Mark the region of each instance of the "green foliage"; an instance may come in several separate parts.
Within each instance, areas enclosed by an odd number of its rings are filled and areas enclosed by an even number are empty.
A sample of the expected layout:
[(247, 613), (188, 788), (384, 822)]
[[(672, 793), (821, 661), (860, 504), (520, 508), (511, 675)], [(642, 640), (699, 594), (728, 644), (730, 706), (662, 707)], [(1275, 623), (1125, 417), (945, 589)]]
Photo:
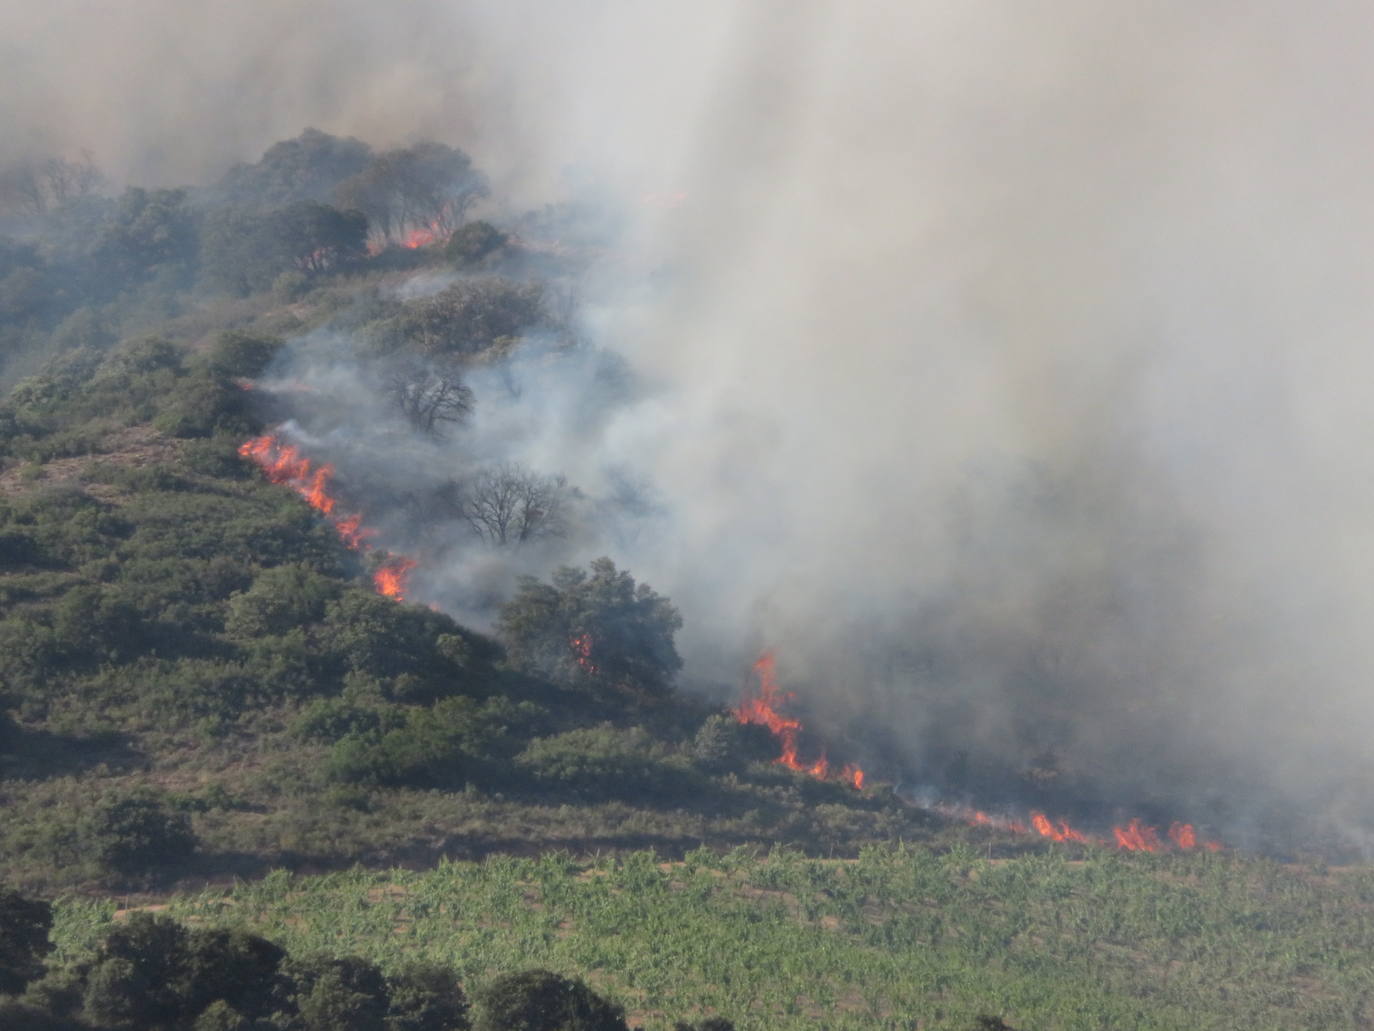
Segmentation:
[(281, 351), (283, 344), (280, 339), (259, 337), (237, 332), (225, 332), (220, 334), (206, 356), (206, 364), (213, 375), (228, 379), (239, 377), (254, 379), (261, 375)]
[(275, 143), (265, 151), (260, 160), (252, 165), (242, 164), (230, 169), (221, 180), (220, 189), (227, 200), (238, 206), (274, 209), (299, 201), (324, 201), (329, 199), (338, 184), (366, 167), (372, 156), (371, 147), (356, 138), (340, 138), (309, 127), (296, 138)]
[(474, 1026), (475, 1031), (628, 1031), (623, 1008), (599, 996), (578, 979), (570, 979), (546, 970), (530, 970), (498, 977), (479, 994), (480, 1015)]
[(461, 151), (433, 141), (422, 141), (407, 148), (391, 150), (376, 156), (366, 168), (337, 186), (336, 197), (340, 206), (363, 212), (381, 238), (389, 242), (399, 242), (409, 231), (422, 230), (444, 236), (460, 224), (469, 207), (488, 192), (486, 178), (473, 168), (469, 157)]
[(466, 223), (454, 232), (445, 248), (445, 255), (448, 260), (461, 267), (469, 267), (477, 264), (504, 247), (508, 237), (489, 222), (479, 220)]
[(121, 280), (144, 279), (161, 266), (178, 271), (193, 268), (197, 249), (196, 224), (188, 204), (186, 191), (178, 189), (147, 190), (131, 186), (120, 198), (115, 217), (104, 226), (95, 249), (96, 259)]
[[(1374, 875), (1365, 867), (1323, 873), (1232, 855), (1028, 854), (989, 861), (972, 848), (936, 850), (888, 843), (841, 862), (810, 858), (788, 849), (694, 850), (675, 863), (648, 851), (573, 861), (567, 854), (496, 855), (480, 863), (445, 862), (425, 872), (355, 870), (318, 877), (281, 877), (171, 900), (176, 917), (203, 923), (231, 919), (297, 953), (318, 949), (364, 957), (393, 972), (413, 960), (451, 962), (464, 985), (493, 984), (531, 966), (585, 982), (628, 1009), (650, 1031), (720, 1019), (747, 1031), (865, 1031), (915, 1022), (934, 1031), (970, 1031), (985, 1014), (1016, 1028), (1264, 1029), (1358, 1027), (1372, 977), (1365, 959), (1374, 947)], [(87, 903), (59, 904), (58, 927), (77, 922)], [(477, 991), (474, 1026), (490, 1026)]]
[(471, 357), (538, 327), (548, 318), (543, 305), (543, 290), (539, 285), (497, 277), (463, 279), (432, 296), (406, 305), (399, 314), (374, 326), (372, 330), (374, 349), (383, 353), (406, 347), (425, 355)]
[(229, 599), (225, 626), (226, 632), (235, 637), (249, 639), (266, 635), (279, 635), (302, 625), (317, 623), (323, 619), (326, 607), (341, 594), (339, 583), (300, 563), (292, 563), (261, 570), (248, 590), (234, 593)]
[(389, 1012), (385, 1022), (387, 1031), (465, 1031), (468, 1027), (468, 1002), (452, 968), (441, 964), (412, 961), (405, 964), (387, 977), (387, 987), (390, 1000)]
[(333, 958), (321, 956), (288, 961), (287, 972), (294, 989), (288, 999), (298, 1018), (290, 1023), (304, 1031), (384, 1031), (389, 999), (386, 982), (381, 972), (374, 964), (356, 957)]
[(621, 730), (608, 724), (597, 727), (572, 730), (554, 736), (533, 740), (518, 758), (518, 762), (540, 781), (551, 787), (570, 788), (590, 794), (636, 794), (661, 790), (669, 779), (669, 772), (662, 763), (662, 750), (647, 732), (638, 727)]
[(267, 213), (229, 207), (212, 212), (205, 220), (201, 257), (204, 278), (211, 287), (241, 295), (271, 289), (281, 275), (292, 271), (309, 277), (353, 267), (366, 256), (367, 218), (359, 211), (344, 211), (307, 199)]
[(132, 914), (127, 922), (110, 932), (85, 979), (84, 1010), (102, 1026), (133, 1031), (152, 1031), (181, 1024), (189, 1014), (187, 972), (189, 953), (187, 932), (180, 924), (168, 918), (140, 912)]
[(99, 800), (83, 829), (83, 838), (92, 855), (105, 868), (123, 874), (134, 874), (144, 870), (174, 866), (182, 862), (195, 850), (196, 840), (187, 816), (171, 809), (165, 800), (155, 793), (147, 791), (125, 795), (111, 795)]
[(0, 889), (0, 994), (19, 994), (27, 983), (42, 975), (44, 957), (50, 952), (49, 933), (52, 923), (51, 906), (46, 902), (27, 899), (11, 891)]
[(644, 584), (637, 585), (628, 572), (617, 570), (609, 558), (596, 559), (588, 571), (566, 566), (556, 571), (549, 585), (530, 577), (523, 578), (515, 596), (500, 609), (499, 630), (513, 666), (566, 682), (585, 680), (657, 694), (666, 693), (682, 663), (674, 644), (674, 635), (683, 622), (674, 605)]
[[(326, 768), (331, 778), (346, 783), (373, 785), (409, 785), (444, 788), (461, 787), (468, 782), (492, 780), (496, 761), (509, 759), (519, 746), (515, 743), (545, 722), (545, 714), (536, 706), (495, 697), (483, 703), (460, 697), (441, 700), (428, 709), (408, 709), (398, 726), (384, 710), (334, 709), (329, 715), (335, 718), (326, 733), (348, 727), (331, 749)], [(308, 731), (320, 726), (321, 709), (314, 710), (315, 719), (302, 730)]]
[(701, 725), (692, 740), (691, 753), (694, 760), (705, 769), (716, 772), (741, 769), (750, 762), (770, 761), (777, 753), (777, 741), (766, 728), (755, 725), (741, 724), (735, 717), (722, 713), (711, 714)]

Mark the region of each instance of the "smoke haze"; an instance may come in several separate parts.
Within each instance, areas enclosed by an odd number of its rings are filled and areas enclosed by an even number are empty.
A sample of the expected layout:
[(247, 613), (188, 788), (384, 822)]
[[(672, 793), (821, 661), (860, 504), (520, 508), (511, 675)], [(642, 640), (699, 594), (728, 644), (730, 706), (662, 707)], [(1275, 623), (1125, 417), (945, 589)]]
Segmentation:
[[(778, 647), (782, 673), (835, 731), (904, 778), (954, 785), (1030, 765), (1124, 803), (1179, 798), (1236, 826), (1277, 804), (1368, 825), (1374, 653), (1374, 478), (1369, 469), (1374, 187), (1370, 178), (1374, 71), (1363, 51), (1374, 17), (1365, 4), (1326, 4), (1319, 19), (1282, 3), (1014, 4), (699, 3), (666, 11), (623, 2), (189, 4), (143, 0), (96, 12), (77, 2), (7, 2), (0, 58), (20, 84), (0, 98), (0, 140), (38, 153), (90, 147), (116, 175), (147, 183), (209, 176), (309, 124), (383, 145), (430, 134), (468, 148), (502, 194), (528, 204), (592, 187), (634, 205), (636, 229), (614, 269), (585, 283), (586, 331), (626, 357), (645, 387), (641, 399), (591, 421), (516, 438), (511, 456), (600, 492), (610, 468), (651, 480), (664, 515), (634, 541), (579, 541), (589, 556), (604, 548), (683, 609), (689, 680), (734, 682), (762, 644)], [(681, 190), (678, 206), (637, 201)]]

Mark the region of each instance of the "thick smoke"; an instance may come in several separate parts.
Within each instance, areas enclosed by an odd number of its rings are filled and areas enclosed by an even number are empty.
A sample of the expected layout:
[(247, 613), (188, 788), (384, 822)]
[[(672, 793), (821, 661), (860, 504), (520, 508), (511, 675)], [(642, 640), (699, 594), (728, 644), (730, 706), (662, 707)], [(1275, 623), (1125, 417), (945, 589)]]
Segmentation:
[(644, 205), (617, 268), (584, 284), (586, 331), (630, 361), (644, 392), (579, 432), (514, 434), (511, 458), (587, 483), (612, 468), (653, 481), (663, 516), (611, 553), (684, 609), (690, 678), (732, 682), (762, 644), (779, 648), (783, 675), (829, 728), (909, 780), (957, 786), (1061, 783), (1066, 797), (1168, 803), (1234, 826), (1297, 810), (1373, 825), (1366, 747), (1374, 721), (1367, 676), (1374, 663), (1374, 479), (1368, 471), (1371, 295), (1363, 279), (1374, 255), (1368, 6), (1327, 4), (1319, 19), (1286, 3), (733, 4), (718, 0), (673, 8), (599, 0), (568, 3), (193, 5), (143, 1), (106, 13), (62, 2), (24, 13), (11, 1), (3, 57), (27, 87), (0, 100), (0, 138), (54, 150), (90, 146), (118, 171), (161, 179), (221, 167), (309, 124), (383, 143), (429, 133), (468, 147), (502, 190), (526, 203), (589, 186), (629, 201), (684, 191), (680, 206)]

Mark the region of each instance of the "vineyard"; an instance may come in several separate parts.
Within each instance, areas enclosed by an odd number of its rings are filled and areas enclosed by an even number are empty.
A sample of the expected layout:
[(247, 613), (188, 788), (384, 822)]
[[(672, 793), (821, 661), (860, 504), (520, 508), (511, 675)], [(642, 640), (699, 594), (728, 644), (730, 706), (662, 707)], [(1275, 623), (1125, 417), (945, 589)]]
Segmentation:
[[(580, 977), (626, 1006), (631, 1021), (651, 1031), (671, 1027), (668, 1015), (725, 1015), (741, 1029), (969, 1029), (980, 1015), (998, 1015), (1016, 1029), (1370, 1027), (1374, 986), (1374, 871), (1301, 869), (1229, 854), (1124, 855), (1097, 851), (1077, 860), (1055, 851), (990, 862), (964, 846), (943, 853), (895, 844), (868, 849), (855, 861), (810, 860), (793, 851), (694, 852), (681, 863), (665, 863), (648, 851), (583, 863), (558, 852), (527, 860), (498, 855), (480, 863), (446, 863), (425, 873), (359, 871), (310, 878), (277, 873), (233, 890), (173, 898), (166, 911), (191, 925), (233, 925), (267, 936), (293, 951), (364, 955), (388, 969), (413, 958), (452, 963), (468, 986), (507, 970), (539, 966)], [(93, 942), (116, 916), (113, 903), (70, 901), (59, 907), (56, 938), (69, 956)]]

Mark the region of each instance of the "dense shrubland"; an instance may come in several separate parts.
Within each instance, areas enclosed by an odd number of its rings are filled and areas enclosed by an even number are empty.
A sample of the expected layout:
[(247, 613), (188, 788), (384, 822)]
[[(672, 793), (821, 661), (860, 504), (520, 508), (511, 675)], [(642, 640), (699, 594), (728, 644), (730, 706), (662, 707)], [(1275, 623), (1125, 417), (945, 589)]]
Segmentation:
[[(826, 851), (895, 833), (920, 834), (925, 821), (886, 793), (811, 783), (771, 766), (771, 741), (673, 688), (679, 615), (670, 602), (608, 559), (525, 579), (492, 620), (497, 636), (475, 632), (440, 612), (379, 597), (368, 578), (379, 557), (349, 549), (320, 515), (237, 454), (240, 443), (290, 415), (322, 435), (343, 416), (337, 408), (247, 389), (281, 354), (284, 336), (322, 327), (356, 341), (358, 362), (401, 428), (425, 438), (460, 432), (474, 399), (463, 383), (469, 367), (499, 363), (533, 338), (576, 350), (564, 274), (577, 257), (522, 246), (521, 233), (577, 232), (576, 213), (547, 209), (502, 225), (465, 219), (488, 186), (462, 153), (433, 143), (377, 154), (364, 144), (307, 130), (209, 187), (99, 194), (93, 176), (35, 177), (35, 189), (0, 188), (0, 297), (23, 300), (0, 308), (1, 375), (13, 384), (0, 406), (0, 654), (0, 860), (16, 883), (31, 888), (102, 884), (128, 886), (259, 871), (274, 865), (343, 865), (560, 845), (581, 849), (652, 845), (675, 852), (709, 841), (787, 840)], [(461, 492), (381, 502), (422, 521), (438, 506), (480, 546), (509, 549), (563, 535), (580, 495), (561, 478), (504, 462), (470, 479)], [(438, 287), (413, 297), (395, 288), (417, 270), (438, 278)], [(423, 231), (429, 246), (396, 246)]]

